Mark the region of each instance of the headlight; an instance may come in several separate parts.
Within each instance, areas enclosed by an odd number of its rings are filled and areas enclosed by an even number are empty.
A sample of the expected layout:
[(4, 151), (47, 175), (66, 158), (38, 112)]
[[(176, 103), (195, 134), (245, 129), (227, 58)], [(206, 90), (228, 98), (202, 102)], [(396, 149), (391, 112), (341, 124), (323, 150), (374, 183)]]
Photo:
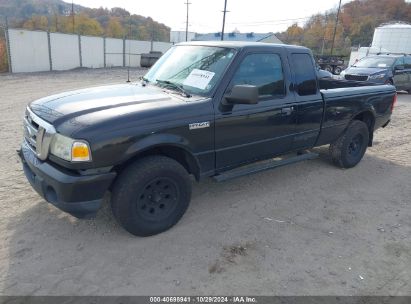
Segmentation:
[(371, 79), (381, 79), (385, 78), (385, 74), (375, 74), (377, 75), (372, 75), (368, 78)]
[(57, 133), (53, 137), (50, 147), (50, 153), (58, 157), (68, 161), (76, 162), (91, 161), (91, 152), (88, 143), (84, 141), (76, 140), (70, 138)]

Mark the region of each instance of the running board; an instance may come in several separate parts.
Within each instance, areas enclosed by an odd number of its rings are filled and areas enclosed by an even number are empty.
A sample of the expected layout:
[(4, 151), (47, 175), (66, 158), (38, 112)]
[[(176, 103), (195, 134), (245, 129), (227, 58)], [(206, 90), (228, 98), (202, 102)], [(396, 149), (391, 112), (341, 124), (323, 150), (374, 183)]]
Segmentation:
[(220, 182), (232, 179), (239, 177), (256, 173), (268, 170), (274, 168), (284, 166), (290, 164), (296, 163), (301, 161), (314, 159), (320, 156), (316, 153), (309, 152), (305, 153), (299, 155), (288, 158), (277, 160), (279, 159), (272, 159), (267, 161), (259, 162), (255, 164), (249, 165), (231, 170), (221, 174), (214, 176), (213, 179)]

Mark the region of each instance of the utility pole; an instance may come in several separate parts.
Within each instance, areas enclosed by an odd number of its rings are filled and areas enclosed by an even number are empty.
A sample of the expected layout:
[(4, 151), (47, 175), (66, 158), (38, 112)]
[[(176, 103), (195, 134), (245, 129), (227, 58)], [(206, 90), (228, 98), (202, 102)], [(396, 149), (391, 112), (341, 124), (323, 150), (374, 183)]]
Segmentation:
[(328, 26), (328, 23), (327, 14), (325, 14), (325, 28), (323, 38), (322, 44), (321, 55), (325, 54), (324, 53), (325, 43)]
[(5, 25), (4, 32), (5, 30), (6, 48), (8, 62), (7, 63), (8, 68), (8, 72), (11, 73), (13, 72), (12, 65), (11, 55), (10, 48), (9, 28), (8, 20), (7, 14), (5, 17)]
[(154, 20), (153, 19), (151, 26), (152, 26), (151, 33), (151, 43), (150, 52), (153, 51), (154, 33), (155, 34), (154, 24)]
[(187, 43), (188, 39), (188, 34), (189, 18), (189, 6), (191, 3), (187, 0), (187, 2), (185, 2), (185, 3), (187, 7), (186, 12), (187, 12), (186, 17), (186, 27), (185, 40)]
[(224, 34), (225, 22), (226, 12), (229, 12), (226, 10), (227, 4), (227, 0), (225, 0), (223, 15), (223, 23), (222, 28), (221, 39), (223, 42), (224, 38)]
[(74, 9), (74, 5), (73, 0), (72, 1), (71, 13), (72, 15), (72, 21), (73, 33), (74, 35), (75, 29), (75, 22)]
[(339, 3), (338, 11), (337, 12), (335, 25), (334, 30), (332, 44), (330, 54), (332, 57), (333, 53), (335, 41), (335, 38), (337, 29), (339, 16), (341, 7), (341, 1), (343, 0), (340, 0)]

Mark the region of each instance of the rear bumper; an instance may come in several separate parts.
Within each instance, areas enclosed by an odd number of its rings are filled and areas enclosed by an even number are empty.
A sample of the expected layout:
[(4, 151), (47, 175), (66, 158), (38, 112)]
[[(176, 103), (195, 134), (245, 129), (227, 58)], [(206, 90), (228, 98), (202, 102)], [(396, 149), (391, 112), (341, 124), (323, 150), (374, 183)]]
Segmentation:
[(89, 218), (95, 216), (101, 205), (105, 194), (117, 174), (113, 172), (91, 175), (82, 175), (58, 169), (50, 164), (39, 160), (27, 145), (23, 142), (21, 149), (18, 153), (22, 161), (24, 173), (33, 188), (48, 202), (60, 209), (78, 218)]

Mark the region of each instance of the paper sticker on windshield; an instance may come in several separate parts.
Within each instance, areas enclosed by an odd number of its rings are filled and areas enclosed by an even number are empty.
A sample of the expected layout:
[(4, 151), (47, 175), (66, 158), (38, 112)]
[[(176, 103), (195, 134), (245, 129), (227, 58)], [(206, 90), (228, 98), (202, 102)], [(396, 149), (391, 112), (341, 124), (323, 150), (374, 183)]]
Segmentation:
[(204, 70), (194, 69), (184, 81), (183, 84), (189, 86), (197, 88), (204, 90), (212, 79), (216, 73)]
[(387, 64), (383, 63), (381, 63), (377, 65), (379, 66), (377, 67), (387, 67)]

